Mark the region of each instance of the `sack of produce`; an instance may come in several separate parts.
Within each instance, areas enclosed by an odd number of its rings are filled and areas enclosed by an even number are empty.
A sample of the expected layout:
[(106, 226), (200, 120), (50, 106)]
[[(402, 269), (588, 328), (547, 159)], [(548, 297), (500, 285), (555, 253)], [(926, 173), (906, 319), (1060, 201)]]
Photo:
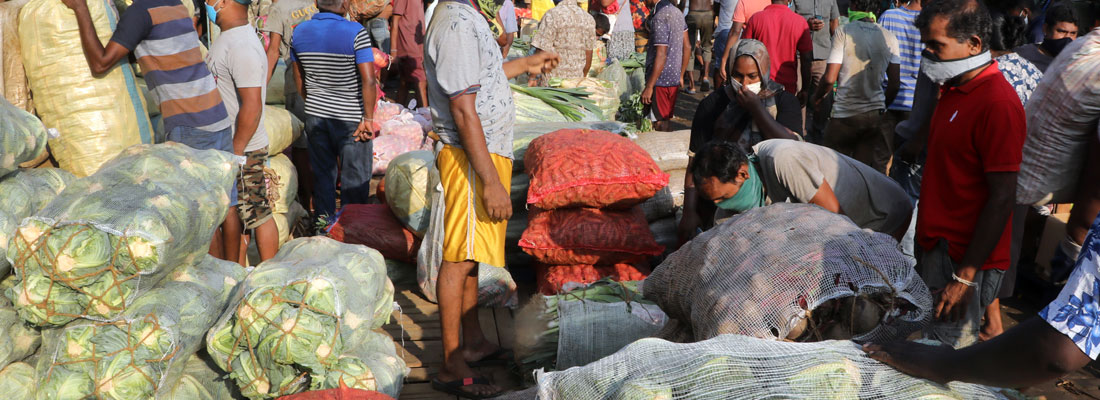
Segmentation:
[(575, 366), (584, 365), (610, 355), (636, 340), (651, 336), (663, 326), (666, 318), (663, 312), (654, 304), (642, 298), (637, 289), (639, 282), (613, 282), (609, 280), (602, 280), (591, 285), (560, 295), (535, 296), (516, 314), (516, 354), (521, 367), (526, 371), (539, 369), (562, 370)]
[(280, 105), (278, 106), (265, 105), (263, 123), (269, 139), (268, 150), (268, 155), (275, 156), (280, 154), (289, 147), (301, 136), (304, 129), (304, 124), (295, 116)]
[(645, 261), (650, 257), (660, 255), (664, 249), (656, 244), (640, 208), (636, 207), (628, 210), (605, 210), (589, 208), (576, 208), (549, 210), (532, 208), (527, 229), (519, 242), (519, 246), (541, 263), (559, 265), (587, 264), (592, 265), (612, 265), (618, 263), (635, 263)]
[[(513, 172), (523, 172), (525, 164), (524, 158), (531, 141), (545, 134), (565, 129), (580, 130), (597, 130), (620, 134), (624, 132), (626, 125), (620, 122), (608, 121), (596, 121), (594, 122), (541, 122), (521, 124), (516, 124), (513, 131)], [(526, 189), (522, 195), (526, 196)]]
[(41, 121), (30, 113), (14, 106), (0, 96), (0, 177), (18, 169), (19, 165), (36, 159), (46, 151), (47, 137), (47, 132)]
[(515, 116), (516, 124), (531, 124), (545, 122), (568, 122), (573, 121), (549, 104), (540, 99), (524, 93), (513, 91), (513, 102), (515, 109)]
[(239, 392), (230, 379), (223, 377), (222, 372), (217, 370), (212, 360), (208, 359), (204, 351), (189, 356), (183, 366), (178, 380), (166, 395), (158, 397), (162, 400), (227, 400), (240, 398)]
[(652, 197), (644, 202), (640, 205), (645, 215), (647, 221), (652, 222), (664, 218), (675, 215), (678, 208), (682, 204), (682, 198), (680, 205), (676, 205), (676, 200), (673, 196), (670, 188), (666, 186), (659, 191)]
[(432, 151), (418, 150), (409, 152), (398, 156), (391, 161), (385, 173), (386, 192), (386, 203), (397, 219), (419, 237), (423, 236), (428, 228), (430, 214), (429, 189), (429, 174), (435, 163), (435, 157)]
[(405, 109), (400, 104), (392, 103), (381, 100), (376, 103), (375, 111), (373, 115), (373, 122), (372, 126), (375, 131), (380, 131), (382, 127), (382, 124), (400, 115)]
[[(96, 76), (91, 73), (83, 52), (76, 19), (72, 11), (59, 0), (30, 1), (22, 10), (18, 27), (23, 63), (34, 99), (34, 105), (45, 126), (59, 130), (60, 137), (49, 141), (51, 153), (61, 167), (79, 177), (90, 175), (129, 146), (153, 142), (153, 133), (145, 103), (138, 89), (133, 68), (124, 58), (106, 73)], [(107, 42), (115, 29), (116, 17), (109, 0), (92, 0), (87, 5), (94, 25), (102, 42)]]
[(15, 400), (29, 400), (34, 398), (37, 384), (34, 367), (27, 363), (23, 362), (16, 362), (0, 369), (0, 392), (7, 398)]
[(924, 326), (931, 319), (932, 299), (928, 289), (890, 236), (859, 228), (846, 217), (809, 204), (779, 203), (750, 210), (706, 231), (667, 257), (647, 279), (643, 294), (660, 306), (685, 334), (665, 332), (672, 335), (703, 340), (728, 333), (778, 340), (817, 341), (825, 339), (851, 339), (859, 342), (900, 340)]
[(594, 363), (571, 369), (537, 374), (539, 399), (766, 399), (1000, 399), (1005, 398), (998, 389), (975, 384), (957, 382), (941, 385), (905, 374), (866, 356), (857, 344), (847, 341), (829, 341), (817, 343), (797, 343), (773, 341), (737, 335), (722, 335), (705, 341), (687, 344), (678, 344), (655, 338), (641, 339)]
[(4, 209), (0, 211), (0, 276), (6, 276), (11, 269), (7, 259), (7, 250), (9, 243), (19, 224), (23, 219), (36, 213), (64, 189), (67, 184), (76, 178), (70, 173), (56, 168), (37, 168), (33, 169), (21, 169), (0, 178), (0, 204), (4, 204)]
[(620, 103), (627, 101), (630, 95), (634, 91), (631, 85), (630, 77), (617, 59), (597, 74), (597, 78), (601, 80), (614, 83), (616, 90), (616, 94), (620, 100)]
[(171, 275), (151, 290), (137, 297), (117, 320), (110, 322), (79, 321), (58, 329), (45, 331), (43, 356), (39, 358), (36, 369), (39, 381), (38, 398), (42, 400), (94, 398), (118, 400), (149, 399), (166, 395), (175, 387), (187, 360), (201, 348), (203, 338), (226, 305), (233, 290), (246, 274), (246, 270), (236, 263), (220, 260), (207, 255), (198, 263), (176, 268)]
[(380, 204), (350, 204), (343, 207), (335, 214), (335, 220), (324, 230), (328, 236), (338, 241), (350, 244), (364, 245), (378, 251), (386, 258), (408, 263), (415, 262), (416, 254), (420, 244), (420, 240), (397, 220), (386, 205)]
[(679, 242), (678, 233), (678, 222), (676, 216), (670, 216), (650, 223), (649, 228), (653, 235), (656, 243), (661, 246), (670, 251), (676, 248)]
[(651, 271), (649, 267), (643, 263), (637, 266), (623, 263), (599, 266), (589, 265), (551, 265), (535, 263), (537, 289), (540, 293), (548, 296), (571, 291), (579, 287), (583, 287), (604, 279), (609, 279), (616, 282), (629, 281), (640, 281), (645, 279)]
[(620, 105), (620, 99), (616, 82), (594, 78), (575, 78), (571, 79), (551, 79), (550, 86), (568, 89), (580, 88), (591, 93), (587, 98), (596, 104), (605, 120), (614, 121)]
[[(533, 122), (588, 121), (605, 121), (601, 108), (590, 98), (593, 92), (580, 88), (531, 87), (509, 84), (514, 94), (514, 101), (516, 112), (516, 123)], [(539, 101), (543, 105), (537, 105)]]
[(274, 190), (275, 192), (271, 199), (273, 203), (272, 206), (274, 213), (288, 213), (291, 205), (295, 202), (298, 192), (298, 178), (296, 168), (287, 156), (282, 154), (277, 154), (269, 159), (269, 163), (265, 174), (269, 180), (269, 190)]
[(19, 317), (15, 309), (8, 304), (3, 304), (0, 308), (0, 366), (5, 366), (11, 363), (24, 360), (38, 349), (41, 342), (42, 334), (36, 329), (25, 324)]
[(372, 139), (373, 147), (373, 154), (372, 173), (375, 175), (384, 175), (393, 159), (401, 155), (412, 151), (421, 150), (431, 150), (433, 146), (432, 140), (426, 138), (420, 139), (412, 139), (408, 137), (400, 135), (391, 135), (387, 136), (380, 136)]
[(290, 239), (295, 227), (302, 219), (307, 217), (308, 213), (297, 201), (291, 204), (288, 213), (276, 213), (272, 215), (279, 233), (279, 241), (280, 245), (284, 244)]
[(551, 209), (567, 207), (628, 208), (641, 203), (655, 194), (668, 183), (668, 175), (659, 169), (649, 154), (628, 139), (608, 132), (579, 130), (560, 130), (532, 140), (524, 159), (526, 171), (531, 177), (528, 195), (528, 202), (544, 209)]
[[(367, 347), (373, 352), (382, 352), (387, 346), (373, 345), (372, 330), (380, 327), (388, 321), (392, 312), (394, 287), (387, 275), (384, 259), (378, 252), (365, 246), (341, 243), (325, 237), (309, 237), (288, 241), (273, 258), (262, 263), (242, 282), (228, 308), (206, 336), (207, 350), (219, 367), (233, 378), (244, 396), (253, 399), (272, 398), (287, 394), (338, 387), (341, 380), (351, 388), (380, 391), (396, 397), (405, 371), (403, 363), (382, 364), (363, 358), (362, 350)], [(395, 347), (389, 341), (389, 352), (379, 357), (392, 355)], [(400, 366), (399, 371), (391, 371), (391, 364)]]
[(1023, 148), (1022, 159), (1018, 176), (1017, 204), (1040, 205), (1072, 202), (1076, 191), (1082, 167), (1086, 161), (1089, 141), (1097, 136), (1097, 122), (1100, 116), (1100, 79), (1097, 75), (1096, 66), (1100, 61), (1100, 32), (1094, 31), (1067, 46), (1051, 65), (1026, 105), (1027, 125), (1027, 137)]
[(420, 123), (416, 121), (414, 115), (407, 111), (403, 111), (402, 113), (392, 119), (382, 123), (379, 134), (383, 136), (392, 135), (399, 135), (414, 140), (423, 140), (424, 136), (424, 130)]
[(18, 36), (18, 17), (20, 11), (30, 0), (11, 0), (4, 2), (0, 2), (0, 97), (5, 98), (19, 108), (33, 113), (34, 109), (21, 56), (20, 43)]
[(671, 132), (640, 132), (633, 141), (650, 155), (660, 169), (664, 171), (668, 171), (687, 168), (689, 159), (690, 129)]
[(214, 230), (224, 219), (228, 210), (229, 190), (237, 173), (237, 163), (231, 154), (214, 150), (195, 150), (182, 144), (166, 143), (158, 145), (139, 145), (125, 150), (93, 175), (73, 181), (52, 201), (33, 216), (25, 219), (12, 239), (8, 253), (19, 282), (5, 293), (25, 320), (39, 326), (62, 325), (76, 318), (110, 320), (121, 314), (135, 298), (156, 284), (176, 267), (197, 262), (207, 253)]

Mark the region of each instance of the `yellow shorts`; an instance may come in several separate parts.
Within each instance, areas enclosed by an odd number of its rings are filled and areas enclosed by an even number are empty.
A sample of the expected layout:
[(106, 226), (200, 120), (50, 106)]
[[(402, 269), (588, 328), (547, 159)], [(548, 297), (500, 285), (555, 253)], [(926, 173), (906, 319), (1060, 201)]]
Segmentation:
[[(451, 262), (474, 261), (500, 267), (505, 266), (505, 239), (508, 221), (491, 222), (482, 198), (483, 186), (464, 151), (460, 148), (444, 145), (436, 158), (443, 190), (445, 206), (444, 223), (443, 261)], [(505, 190), (510, 191), (512, 160), (495, 154), (489, 154)]]

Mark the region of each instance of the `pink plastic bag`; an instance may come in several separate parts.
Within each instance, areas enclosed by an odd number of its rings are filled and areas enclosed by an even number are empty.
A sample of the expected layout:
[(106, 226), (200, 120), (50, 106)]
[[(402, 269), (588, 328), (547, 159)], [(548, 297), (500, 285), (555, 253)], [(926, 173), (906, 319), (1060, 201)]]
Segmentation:
[(419, 150), (431, 150), (433, 146), (433, 140), (425, 138), (423, 139), (417, 138), (413, 139), (403, 135), (383, 135), (373, 139), (373, 156), (372, 173), (375, 175), (384, 175), (388, 167), (389, 162), (399, 155), (410, 151)]
[(385, 122), (381, 125), (380, 134), (383, 136), (396, 135), (419, 141), (424, 139), (424, 132), (422, 126), (413, 120), (413, 116), (407, 113), (403, 113), (393, 119)]

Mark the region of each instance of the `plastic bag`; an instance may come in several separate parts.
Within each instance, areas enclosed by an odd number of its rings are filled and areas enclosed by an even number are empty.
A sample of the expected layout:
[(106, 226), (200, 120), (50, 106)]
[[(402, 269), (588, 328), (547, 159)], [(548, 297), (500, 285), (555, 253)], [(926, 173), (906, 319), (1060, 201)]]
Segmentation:
[(727, 332), (775, 340), (786, 339), (805, 341), (844, 338), (862, 342), (900, 340), (924, 326), (932, 317), (932, 298), (928, 289), (891, 236), (861, 229), (844, 216), (807, 204), (778, 203), (744, 212), (703, 233), (667, 257), (647, 279), (643, 291), (646, 298), (655, 302), (675, 321), (678, 332), (670, 329), (665, 337), (688, 337), (702, 341)]
[(946, 386), (910, 376), (866, 356), (859, 346), (849, 341), (831, 341), (816, 343), (796, 343), (772, 341), (737, 335), (722, 335), (706, 341), (687, 344), (677, 344), (654, 338), (641, 339), (608, 357), (584, 366), (561, 371), (537, 374), (539, 399), (680, 399), (705, 400), (744, 399), (864, 399), (874, 400), (895, 399), (1003, 399), (997, 388), (952, 381)]
[(3, 393), (5, 397), (14, 400), (27, 400), (34, 399), (37, 382), (35, 378), (35, 374), (34, 367), (27, 363), (23, 362), (17, 362), (9, 365), (0, 370), (0, 393)]
[(0, 97), (5, 98), (19, 108), (33, 113), (34, 109), (21, 56), (20, 45), (18, 34), (18, 19), (19, 13), (23, 6), (27, 4), (30, 0), (13, 0), (0, 3)]
[(304, 129), (304, 123), (287, 110), (279, 106), (275, 106), (265, 105), (263, 123), (269, 139), (268, 150), (268, 154), (272, 156), (280, 154), (289, 147), (301, 136)]
[(395, 217), (419, 237), (423, 237), (428, 228), (430, 214), (429, 189), (429, 180), (430, 170), (435, 164), (435, 156), (431, 151), (420, 150), (409, 152), (398, 156), (391, 161), (385, 173), (386, 191), (386, 202)]
[(420, 245), (420, 240), (396, 219), (386, 205), (378, 204), (348, 204), (335, 214), (335, 220), (324, 230), (328, 236), (343, 243), (364, 245), (378, 251), (386, 258), (408, 263), (415, 262), (415, 257)]
[(5, 207), (0, 212), (0, 276), (6, 276), (10, 270), (10, 265), (7, 259), (7, 248), (12, 237), (21, 221), (37, 212), (62, 191), (68, 183), (75, 179), (73, 175), (63, 170), (55, 168), (37, 168), (35, 169), (20, 169), (0, 179), (0, 203)]
[[(293, 239), (281, 247), (275, 257), (260, 264), (242, 283), (229, 307), (206, 336), (207, 350), (219, 367), (235, 380), (243, 395), (252, 399), (269, 398), (306, 391), (338, 387), (341, 378), (351, 388), (380, 391), (396, 397), (405, 372), (403, 363), (384, 358), (394, 353), (393, 343), (387, 337), (388, 353), (372, 331), (388, 321), (393, 310), (394, 286), (387, 276), (384, 259), (378, 252), (365, 246), (345, 244), (323, 237)], [(367, 355), (377, 355), (393, 364), (377, 364)]]
[(375, 175), (381, 175), (385, 174), (391, 161), (401, 155), (412, 151), (421, 150), (430, 150), (432, 146), (431, 140), (426, 138), (422, 139), (414, 139), (399, 135), (391, 135), (387, 136), (380, 136), (372, 139), (373, 145), (373, 154), (372, 173)]
[(622, 66), (618, 60), (615, 60), (596, 76), (602, 80), (615, 83), (616, 93), (621, 103), (626, 102), (631, 94), (635, 91), (632, 86), (630, 76)]
[(47, 131), (40, 120), (28, 112), (16, 107), (0, 96), (0, 177), (18, 169), (19, 165), (36, 159), (46, 151), (47, 137)]
[(396, 117), (401, 114), (404, 109), (400, 104), (392, 103), (384, 101), (378, 101), (373, 116), (373, 127), (375, 131), (380, 131), (384, 123), (395, 118)]
[[(153, 141), (153, 130), (149, 120), (144, 100), (138, 89), (132, 66), (124, 58), (104, 75), (93, 76), (83, 53), (76, 20), (72, 11), (59, 0), (42, 0), (29, 2), (20, 13), (19, 35), (24, 66), (34, 98), (34, 103), (37, 113), (48, 128), (56, 128), (62, 136), (49, 142), (51, 153), (61, 167), (79, 177), (90, 175), (103, 164), (130, 146)], [(116, 17), (108, 0), (92, 0), (87, 3), (91, 19), (102, 42), (107, 42), (115, 29)]]
[(206, 332), (214, 323), (218, 316), (217, 312), (224, 309), (234, 288), (246, 275), (246, 270), (236, 263), (220, 260), (207, 255), (197, 264), (178, 268), (155, 288), (139, 296), (119, 319), (113, 322), (78, 321), (59, 329), (46, 331), (43, 357), (39, 358), (36, 369), (39, 379), (38, 398), (42, 400), (62, 398), (92, 398), (118, 400), (146, 399), (168, 395), (182, 375), (186, 362), (201, 346)]
[(424, 133), (422, 125), (416, 121), (414, 115), (404, 111), (394, 118), (383, 123), (379, 132), (381, 136), (394, 135), (402, 136), (409, 139), (419, 141), (424, 139)]
[(645, 261), (648, 257), (660, 255), (664, 249), (653, 240), (640, 207), (627, 210), (606, 210), (587, 208), (572, 208), (551, 210), (531, 209), (528, 226), (519, 242), (519, 246), (542, 263), (557, 265), (587, 264), (592, 265), (612, 265), (618, 263), (635, 263)]
[(274, 190), (275, 194), (272, 198), (273, 213), (288, 213), (291, 205), (295, 202), (298, 192), (298, 181), (297, 170), (288, 157), (282, 154), (277, 154), (269, 159), (269, 163), (268, 168), (271, 174), (267, 174), (270, 181), (270, 188)]
[(178, 266), (196, 263), (207, 253), (214, 230), (224, 219), (228, 210), (229, 190), (237, 173), (237, 165), (231, 154), (215, 150), (196, 150), (178, 143), (132, 146), (107, 163), (94, 175), (71, 182), (64, 191), (35, 215), (24, 220), (13, 238), (8, 253), (20, 283), (5, 293), (17, 307), (22, 318), (35, 325), (62, 325), (77, 317), (109, 321), (121, 314), (135, 298), (152, 287)]
[(645, 201), (667, 185), (669, 176), (660, 170), (649, 154), (628, 139), (608, 132), (580, 130), (559, 130), (532, 140), (524, 159), (526, 171), (531, 177), (528, 195), (528, 203), (544, 209), (580, 206), (602, 208), (629, 208)]

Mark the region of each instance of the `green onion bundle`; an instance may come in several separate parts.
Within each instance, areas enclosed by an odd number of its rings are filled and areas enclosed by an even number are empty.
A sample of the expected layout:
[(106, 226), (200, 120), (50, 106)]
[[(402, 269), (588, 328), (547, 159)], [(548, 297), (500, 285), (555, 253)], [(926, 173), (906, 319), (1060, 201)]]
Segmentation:
[(602, 117), (600, 108), (592, 101), (587, 98), (592, 94), (586, 90), (578, 88), (571, 89), (538, 87), (528, 87), (510, 84), (512, 90), (541, 100), (556, 110), (570, 121), (580, 121), (588, 114)]

